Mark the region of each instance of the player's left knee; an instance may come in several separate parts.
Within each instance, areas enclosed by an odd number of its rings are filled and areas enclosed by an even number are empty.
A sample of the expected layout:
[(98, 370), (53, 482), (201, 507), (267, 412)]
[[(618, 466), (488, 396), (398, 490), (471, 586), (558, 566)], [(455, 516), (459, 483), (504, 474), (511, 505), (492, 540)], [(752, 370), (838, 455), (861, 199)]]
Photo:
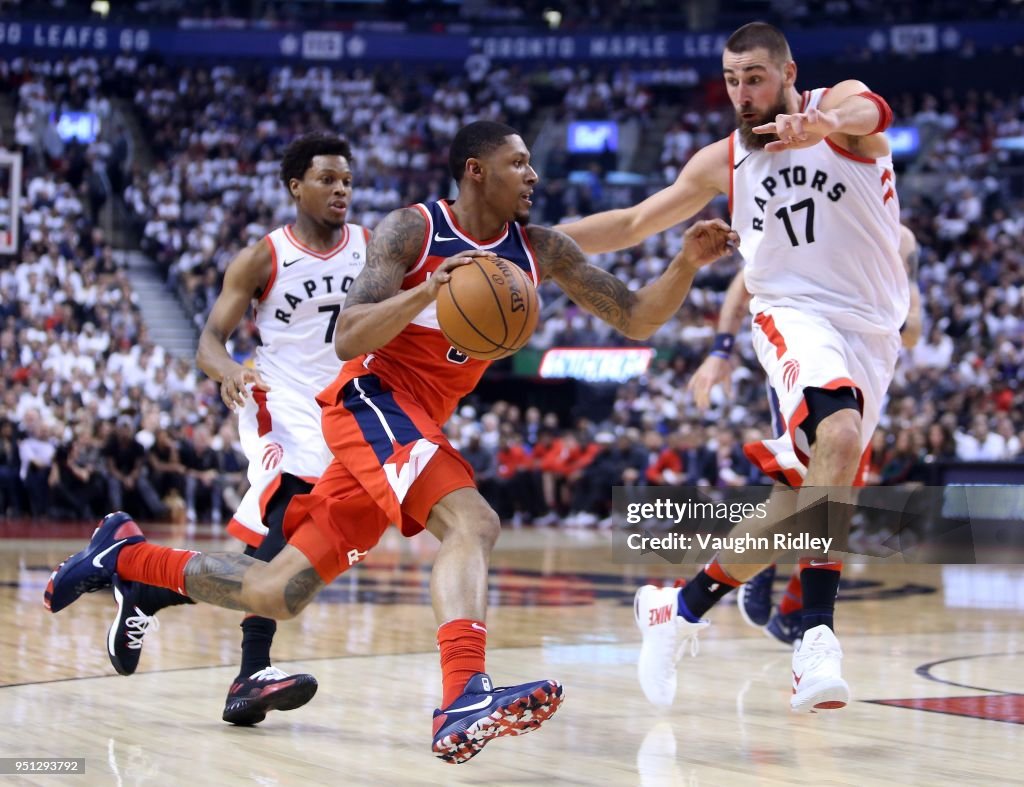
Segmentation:
[(472, 528), (474, 533), (480, 540), (485, 542), (489, 547), (493, 547), (500, 533), (500, 521), (498, 516), (494, 510), (488, 505), (484, 503), (474, 517)]
[(849, 386), (838, 389), (807, 388), (804, 392), (804, 397), (807, 407), (807, 416), (802, 426), (811, 444), (818, 451), (827, 450), (830, 454), (851, 455), (858, 459), (861, 451), (861, 425), (860, 404), (857, 391)]
[(494, 546), (500, 532), (500, 521), (496, 513), (481, 496), (473, 504), (460, 511), (460, 517), (457, 526), (463, 535), (475, 538), (484, 543), (488, 549)]
[(844, 461), (858, 461), (862, 452), (861, 417), (858, 411), (850, 409), (842, 409), (828, 416), (818, 424), (815, 435), (815, 450), (826, 452), (830, 455)]

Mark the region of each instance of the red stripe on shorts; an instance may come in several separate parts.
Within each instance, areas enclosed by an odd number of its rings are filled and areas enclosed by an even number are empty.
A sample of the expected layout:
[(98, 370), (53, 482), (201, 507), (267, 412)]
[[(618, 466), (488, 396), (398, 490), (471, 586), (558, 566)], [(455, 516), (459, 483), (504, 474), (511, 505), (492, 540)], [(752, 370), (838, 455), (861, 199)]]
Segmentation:
[(754, 322), (759, 326), (766, 336), (776, 349), (777, 354), (777, 358), (781, 359), (788, 349), (785, 341), (779, 332), (774, 322), (773, 317), (762, 312), (755, 316)]
[(266, 391), (254, 387), (252, 392), (253, 400), (257, 406), (257, 416), (258, 436), (262, 437), (272, 430), (272, 421), (267, 404), (267, 400)]

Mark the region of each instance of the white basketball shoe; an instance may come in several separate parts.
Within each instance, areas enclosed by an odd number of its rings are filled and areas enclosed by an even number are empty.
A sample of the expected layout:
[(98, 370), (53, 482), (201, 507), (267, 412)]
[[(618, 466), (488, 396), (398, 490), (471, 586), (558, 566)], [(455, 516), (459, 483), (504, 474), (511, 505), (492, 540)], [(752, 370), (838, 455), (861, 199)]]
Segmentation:
[(710, 624), (703, 620), (696, 623), (691, 623), (678, 615), (678, 587), (659, 588), (652, 585), (644, 585), (636, 592), (634, 602), (635, 619), (643, 637), (638, 664), (638, 677), (644, 694), (651, 703), (661, 706), (668, 706), (673, 703), (677, 688), (677, 663), (688, 644), (692, 655), (696, 655), (698, 651), (697, 635)]
[(799, 648), (794, 651), (792, 666), (793, 683), (791, 709), (799, 713), (843, 708), (850, 700), (849, 686), (841, 676), (842, 651), (839, 642), (831, 629), (825, 625), (820, 625), (806, 631)]

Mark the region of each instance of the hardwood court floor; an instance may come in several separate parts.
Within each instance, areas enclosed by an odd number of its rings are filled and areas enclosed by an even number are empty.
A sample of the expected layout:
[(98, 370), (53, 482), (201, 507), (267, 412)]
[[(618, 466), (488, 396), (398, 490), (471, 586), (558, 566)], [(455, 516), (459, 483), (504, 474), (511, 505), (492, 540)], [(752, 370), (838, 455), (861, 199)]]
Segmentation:
[[(320, 682), (319, 694), (304, 709), (271, 715), (255, 729), (232, 728), (220, 720), (225, 692), (237, 669), (240, 614), (201, 606), (164, 610), (159, 631), (148, 635), (138, 674), (127, 679), (112, 672), (103, 642), (114, 604), (106, 592), (87, 596), (57, 616), (45, 612), (40, 599), (51, 567), (83, 544), (91, 528), (0, 528), (0, 717), (4, 720), (0, 757), (85, 757), (85, 776), (0, 777), (0, 784), (303, 784), (565, 784), (569, 785), (892, 784), (1024, 783), (1024, 673), (1021, 668), (1024, 569), (1015, 566), (863, 567), (849, 571), (841, 591), (839, 630), (854, 701), (845, 711), (796, 716), (788, 711), (789, 651), (744, 625), (733, 605), (716, 609), (697, 658), (683, 657), (676, 705), (664, 712), (647, 704), (634, 677), (639, 636), (632, 619), (632, 593), (646, 578), (672, 579), (670, 567), (641, 568), (612, 564), (607, 534), (527, 529), (504, 532), (492, 564), (488, 670), (500, 685), (555, 676), (566, 686), (566, 701), (557, 715), (535, 734), (492, 742), (471, 762), (454, 768), (430, 756), (430, 716), (441, 691), (428, 584), (434, 545), (429, 535), (404, 542), (392, 532), (364, 564), (332, 585), (298, 620), (281, 624), (274, 647), (275, 662), (288, 671), (310, 671)], [(164, 530), (154, 540), (181, 546), (184, 534)], [(223, 548), (227, 541), (199, 539), (202, 548)]]

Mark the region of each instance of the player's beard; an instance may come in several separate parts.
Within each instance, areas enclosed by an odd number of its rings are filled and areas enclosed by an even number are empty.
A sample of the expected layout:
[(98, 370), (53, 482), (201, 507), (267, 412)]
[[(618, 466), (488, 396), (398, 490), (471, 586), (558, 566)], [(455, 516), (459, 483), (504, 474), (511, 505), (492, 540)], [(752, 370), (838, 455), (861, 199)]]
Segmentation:
[(776, 116), (780, 114), (787, 114), (787, 109), (785, 97), (785, 89), (780, 87), (776, 102), (773, 106), (752, 121), (746, 121), (742, 119), (740, 110), (736, 112), (737, 125), (744, 147), (750, 150), (763, 150), (767, 144), (778, 139), (777, 134), (758, 134), (751, 131), (754, 127), (773, 122)]

